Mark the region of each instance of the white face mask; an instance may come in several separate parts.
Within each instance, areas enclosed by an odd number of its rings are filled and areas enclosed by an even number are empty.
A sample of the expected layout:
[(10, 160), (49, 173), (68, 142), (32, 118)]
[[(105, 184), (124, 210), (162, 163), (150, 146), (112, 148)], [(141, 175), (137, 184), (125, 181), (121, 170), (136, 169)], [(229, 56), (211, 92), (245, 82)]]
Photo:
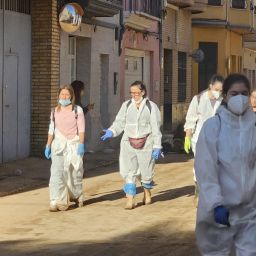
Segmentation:
[(249, 106), (249, 100), (248, 96), (240, 95), (236, 95), (238, 96), (232, 96), (228, 101), (227, 106), (230, 111), (237, 115), (242, 115)]
[(132, 99), (132, 103), (133, 102), (137, 104), (140, 104), (143, 100), (145, 98), (141, 97), (137, 102), (135, 99)]
[(213, 96), (214, 96), (215, 99), (218, 99), (221, 95), (221, 93), (222, 92), (213, 90), (211, 91)]

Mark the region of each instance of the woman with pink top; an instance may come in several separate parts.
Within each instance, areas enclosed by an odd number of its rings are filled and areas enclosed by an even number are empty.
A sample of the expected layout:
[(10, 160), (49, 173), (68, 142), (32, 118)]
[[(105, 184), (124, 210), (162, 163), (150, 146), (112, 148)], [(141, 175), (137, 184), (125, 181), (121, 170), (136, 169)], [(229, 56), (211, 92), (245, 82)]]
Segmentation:
[(67, 210), (69, 205), (69, 201), (73, 201), (77, 203), (79, 207), (83, 207), (83, 157), (85, 150), (84, 140), (85, 136), (85, 121), (82, 108), (74, 104), (75, 100), (74, 92), (71, 86), (66, 85), (60, 87), (58, 94), (58, 105), (52, 111), (50, 121), (47, 144), (45, 150), (45, 155), (47, 159), (52, 159), (51, 174), (49, 185), (50, 195), (50, 211)]

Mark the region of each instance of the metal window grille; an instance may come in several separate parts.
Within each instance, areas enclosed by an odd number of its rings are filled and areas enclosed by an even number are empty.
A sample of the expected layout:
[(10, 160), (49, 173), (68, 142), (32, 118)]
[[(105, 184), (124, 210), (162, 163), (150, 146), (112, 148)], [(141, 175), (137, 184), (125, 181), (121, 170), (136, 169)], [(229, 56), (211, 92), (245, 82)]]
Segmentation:
[(124, 8), (125, 10), (130, 12), (134, 12), (138, 11), (139, 12), (143, 12), (156, 17), (160, 17), (161, 1), (155, 0), (125, 0), (124, 3)]
[(231, 3), (231, 7), (233, 8), (242, 9), (246, 9), (247, 7), (246, 0), (232, 0)]
[(186, 100), (186, 96), (187, 72), (187, 56), (185, 52), (179, 52), (178, 55), (178, 102), (185, 102)]
[[(3, 9), (3, 5), (5, 4), (5, 10), (14, 11), (12, 12), (17, 12), (21, 13), (30, 14), (31, 9), (30, 4), (31, 0), (0, 0), (0, 9)], [(4, 1), (6, 2), (4, 3), (3, 1)]]
[(208, 0), (208, 5), (217, 6), (222, 6), (223, 4), (223, 0)]

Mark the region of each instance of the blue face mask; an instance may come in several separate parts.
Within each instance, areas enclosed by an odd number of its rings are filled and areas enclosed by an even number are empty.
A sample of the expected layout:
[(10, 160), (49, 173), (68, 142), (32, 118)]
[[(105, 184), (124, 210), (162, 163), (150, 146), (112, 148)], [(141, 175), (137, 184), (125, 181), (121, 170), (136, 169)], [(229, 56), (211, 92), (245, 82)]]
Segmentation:
[(59, 104), (63, 106), (67, 106), (71, 104), (71, 100), (69, 99), (59, 99)]

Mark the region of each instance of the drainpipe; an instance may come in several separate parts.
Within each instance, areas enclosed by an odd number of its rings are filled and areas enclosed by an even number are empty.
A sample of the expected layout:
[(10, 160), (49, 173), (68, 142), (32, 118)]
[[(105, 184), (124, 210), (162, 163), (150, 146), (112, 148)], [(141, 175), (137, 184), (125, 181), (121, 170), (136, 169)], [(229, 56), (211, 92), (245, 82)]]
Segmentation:
[[(1, 87), (2, 95), (2, 99), (1, 97), (2, 102), (1, 103), (3, 107), (4, 93), (4, 73), (5, 51), (5, 1), (2, 1), (3, 5), (2, 6), (2, 24), (3, 22), (2, 29), (3, 36), (2, 47), (2, 89)], [(2, 128), (1, 135), (2, 133), (1, 140), (1, 158), (1, 162), (3, 162), (3, 150), (4, 152), (3, 138), (4, 134), (3, 133), (3, 108), (2, 106), (1, 117), (2, 123), (1, 130)]]
[(119, 56), (121, 56), (122, 52), (121, 44), (122, 44), (123, 35), (125, 31), (124, 22), (124, 5), (123, 8), (120, 10), (119, 15)]
[(161, 0), (160, 11), (160, 22), (158, 23), (159, 25), (159, 54), (160, 72), (160, 86), (159, 90), (160, 94), (159, 96), (160, 96), (159, 102), (161, 107), (162, 107), (164, 102), (161, 102), (161, 99), (165, 98), (163, 96), (164, 90), (163, 92), (162, 76), (164, 72), (163, 73), (164, 65), (164, 48), (163, 35), (164, 17), (165, 13), (164, 12), (164, 1), (166, 0)]
[(254, 15), (256, 2), (255, 0), (252, 0), (252, 30), (254, 33), (254, 29), (255, 17), (254, 18), (255, 13)]
[(225, 3), (226, 9), (226, 22), (228, 28), (229, 25), (229, 8), (231, 8), (231, 1), (233, 0), (224, 0), (227, 2)]
[[(226, 42), (226, 48), (228, 45), (228, 41), (227, 43), (228, 37), (229, 34), (230, 36), (230, 31), (228, 30), (229, 24), (229, 8), (231, 7), (231, 3), (230, 1), (232, 0), (226, 0), (225, 7), (226, 5), (226, 35), (227, 33)], [(231, 58), (231, 50), (230, 52), (231, 43), (229, 43), (229, 53), (227, 57), (226, 64), (226, 70), (227, 74), (226, 74), (227, 76), (230, 72)]]
[(160, 10), (160, 14), (159, 31), (159, 53), (161, 69), (162, 69), (163, 63), (162, 65), (163, 59), (163, 30), (164, 16), (163, 18), (164, 14), (164, 0), (161, 1)]

